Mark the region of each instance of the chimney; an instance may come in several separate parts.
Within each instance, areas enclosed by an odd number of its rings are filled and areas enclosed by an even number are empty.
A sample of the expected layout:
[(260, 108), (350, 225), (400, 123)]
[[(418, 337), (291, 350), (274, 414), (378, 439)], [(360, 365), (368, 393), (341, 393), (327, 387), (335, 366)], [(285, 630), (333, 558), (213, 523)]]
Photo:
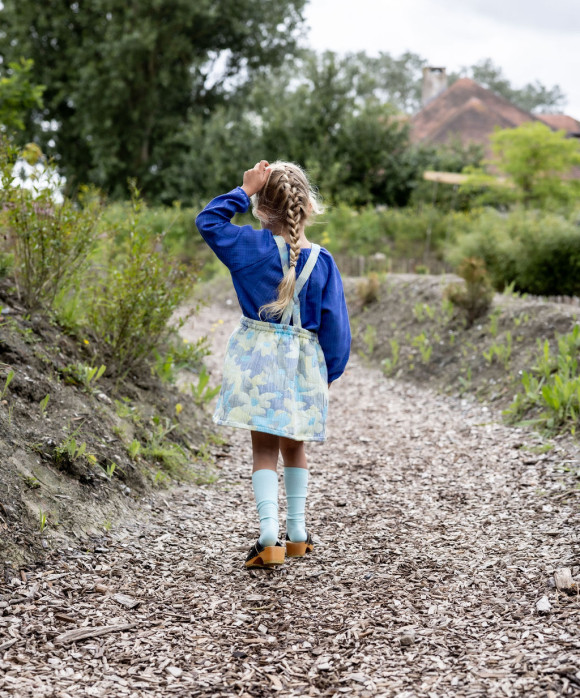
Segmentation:
[(446, 69), (443, 67), (437, 67), (429, 66), (423, 68), (422, 102), (423, 107), (440, 94), (447, 88), (447, 80)]

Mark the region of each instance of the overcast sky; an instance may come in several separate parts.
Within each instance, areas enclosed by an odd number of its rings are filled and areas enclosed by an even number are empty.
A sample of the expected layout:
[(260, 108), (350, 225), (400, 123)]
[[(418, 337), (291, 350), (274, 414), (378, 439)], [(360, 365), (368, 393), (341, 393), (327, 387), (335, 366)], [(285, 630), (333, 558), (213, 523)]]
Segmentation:
[(567, 96), (567, 103), (562, 110), (580, 121), (580, 0), (310, 0), (305, 16), (311, 30), (306, 42), (316, 50), (329, 49), (340, 52), (365, 50), (372, 55), (382, 51), (397, 56), (407, 50), (417, 53), (433, 65), (446, 67), (449, 71), (473, 64), (485, 58), (491, 58), (516, 88), (537, 80), (549, 87), (558, 84)]

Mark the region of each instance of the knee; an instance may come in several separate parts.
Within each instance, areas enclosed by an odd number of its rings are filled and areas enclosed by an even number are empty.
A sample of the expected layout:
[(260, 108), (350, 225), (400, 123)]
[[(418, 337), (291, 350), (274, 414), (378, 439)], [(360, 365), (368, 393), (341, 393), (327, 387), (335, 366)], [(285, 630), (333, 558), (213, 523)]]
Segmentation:
[(296, 441), (291, 439), (287, 439), (282, 437), (280, 440), (280, 451), (284, 459), (292, 459), (304, 452), (304, 443), (301, 441)]

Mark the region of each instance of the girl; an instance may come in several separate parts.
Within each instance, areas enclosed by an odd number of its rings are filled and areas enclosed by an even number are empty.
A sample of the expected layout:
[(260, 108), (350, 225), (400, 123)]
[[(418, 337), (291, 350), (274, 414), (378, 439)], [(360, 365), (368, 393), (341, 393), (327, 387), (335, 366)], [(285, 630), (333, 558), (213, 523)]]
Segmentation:
[[(211, 201), (195, 220), (203, 238), (230, 271), (243, 315), (228, 344), (224, 366), (223, 380), (214, 418), (215, 423), (251, 430), (253, 457), (252, 481), (260, 522), (260, 537), (247, 556), (246, 567), (269, 567), (284, 563), (284, 556), (300, 557), (313, 549), (312, 537), (305, 527), (305, 509), (308, 475), (304, 441), (324, 441), (329, 385), (343, 374), (349, 355), (351, 336), (341, 277), (330, 253), (307, 240), (304, 230), (306, 224), (321, 208), (304, 172), (293, 163), (262, 161), (244, 173), (242, 186)], [(284, 478), (288, 506), (285, 548), (278, 540), (278, 490), (277, 463), (280, 452), (284, 462)], [(253, 212), (263, 226), (261, 230), (233, 225), (230, 218), (246, 211), (253, 200)]]

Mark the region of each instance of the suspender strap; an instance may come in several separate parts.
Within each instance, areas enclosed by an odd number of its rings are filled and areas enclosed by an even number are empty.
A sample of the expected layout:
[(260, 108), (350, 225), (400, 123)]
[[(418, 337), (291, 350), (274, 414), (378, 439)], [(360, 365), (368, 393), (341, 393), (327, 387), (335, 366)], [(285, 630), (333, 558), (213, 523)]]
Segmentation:
[[(293, 325), (298, 328), (302, 327), (301, 323), (299, 294), (311, 274), (319, 255), (321, 249), (319, 245), (313, 244), (309, 257), (296, 281), (296, 285), (293, 300), (286, 308), (281, 319), (281, 324), (289, 324), (291, 316)], [(288, 269), (288, 253), (285, 243), (282, 238), (275, 237), (278, 245), (281, 257), (282, 265), (285, 275)], [(284, 249), (284, 253), (279, 241), (280, 240)]]
[(310, 276), (318, 258), (320, 251), (320, 245), (316, 244), (312, 244), (312, 246), (309, 257), (304, 266), (301, 273), (298, 278), (296, 283), (295, 296), (298, 296), (309, 277)]
[(280, 236), (273, 236), (276, 243), (279, 251), (284, 277), (288, 271), (289, 267), (289, 257), (287, 248), (284, 239)]

